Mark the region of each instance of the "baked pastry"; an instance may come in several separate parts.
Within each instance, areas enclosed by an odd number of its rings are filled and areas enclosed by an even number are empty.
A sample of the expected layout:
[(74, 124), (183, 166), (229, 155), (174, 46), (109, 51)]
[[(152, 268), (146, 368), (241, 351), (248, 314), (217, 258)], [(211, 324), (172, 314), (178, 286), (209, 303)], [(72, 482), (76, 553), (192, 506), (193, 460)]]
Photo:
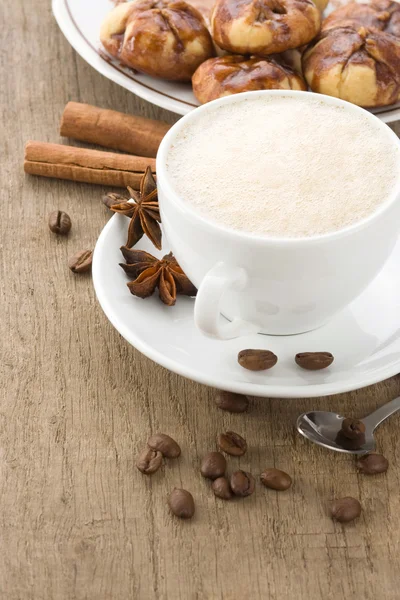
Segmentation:
[(329, 0), (313, 0), (314, 2), (314, 3), (320, 11), (321, 13), (325, 9), (327, 5)]
[[(321, 34), (310, 45), (303, 55), (303, 69), (306, 80), (313, 91), (337, 97), (367, 108), (390, 105), (400, 100), (400, 39), (393, 33), (399, 30), (400, 4), (380, 0), (368, 6), (353, 4), (343, 7), (332, 13), (323, 24)], [(379, 10), (383, 5), (389, 10)]]
[(331, 13), (323, 22), (323, 30), (325, 31), (330, 28), (340, 25), (343, 27), (356, 27), (363, 26), (370, 30), (381, 31), (400, 37), (400, 3), (390, 0), (375, 0), (368, 4), (361, 4), (356, 2), (352, 2), (339, 8)]
[(125, 65), (153, 76), (178, 81), (189, 81), (195, 70), (202, 62), (215, 55), (214, 46), (209, 32), (200, 13), (193, 7), (182, 0), (134, 0), (117, 5), (107, 16), (102, 25), (100, 35), (101, 42), (109, 53), (120, 60)]
[(193, 90), (196, 97), (202, 104), (221, 97), (247, 91), (271, 89), (294, 90), (307, 90), (307, 86), (303, 78), (292, 69), (280, 62), (278, 57), (261, 58), (257, 57), (248, 58), (238, 55), (226, 55), (226, 56), (209, 59), (198, 67), (192, 78)]
[(319, 32), (321, 21), (320, 12), (312, 0), (217, 0), (211, 16), (211, 29), (214, 40), (218, 46), (229, 52), (241, 54), (252, 54), (265, 56), (301, 46), (311, 41)]

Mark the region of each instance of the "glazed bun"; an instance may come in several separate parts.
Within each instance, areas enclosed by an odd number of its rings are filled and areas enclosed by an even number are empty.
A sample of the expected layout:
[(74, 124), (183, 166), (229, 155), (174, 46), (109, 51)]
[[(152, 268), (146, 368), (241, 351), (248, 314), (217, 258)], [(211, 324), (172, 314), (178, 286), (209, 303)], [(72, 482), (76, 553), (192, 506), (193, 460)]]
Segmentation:
[(217, 0), (211, 16), (211, 27), (213, 38), (218, 46), (229, 52), (235, 53), (265, 56), (301, 46), (311, 41), (319, 32), (321, 21), (320, 12), (312, 0)]
[(189, 81), (194, 72), (201, 63), (215, 55), (214, 47), (210, 34), (200, 13), (193, 7), (181, 0), (176, 1), (160, 0), (132, 0), (118, 5), (108, 14), (101, 27), (100, 38), (103, 45), (110, 54), (120, 60), (124, 65), (153, 76), (178, 81)]
[(352, 2), (339, 8), (331, 13), (323, 22), (323, 29), (324, 31), (337, 26), (357, 28), (363, 26), (370, 30), (379, 31), (400, 37), (400, 3), (389, 0), (375, 0), (369, 4), (363, 4)]
[(193, 90), (196, 97), (202, 104), (221, 97), (247, 91), (276, 89), (287, 90), (306, 90), (307, 86), (303, 78), (291, 68), (284, 64), (277, 56), (265, 58), (254, 57), (250, 58), (238, 55), (226, 55), (226, 56), (210, 59), (199, 66), (192, 78)]
[(316, 92), (332, 95), (367, 108), (390, 105), (400, 100), (400, 36), (400, 5), (386, 0), (378, 0), (369, 5), (352, 3), (335, 11), (324, 21), (320, 35), (313, 41), (303, 55), (303, 68), (305, 77), (311, 89)]

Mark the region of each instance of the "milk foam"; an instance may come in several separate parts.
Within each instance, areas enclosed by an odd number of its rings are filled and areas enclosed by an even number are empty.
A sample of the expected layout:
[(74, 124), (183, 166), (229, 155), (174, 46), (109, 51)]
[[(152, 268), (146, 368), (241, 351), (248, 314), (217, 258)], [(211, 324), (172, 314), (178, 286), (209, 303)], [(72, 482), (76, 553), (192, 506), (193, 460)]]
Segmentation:
[(170, 181), (180, 197), (206, 218), (229, 228), (265, 236), (292, 237), (308, 237), (341, 229), (366, 217), (388, 198), (399, 178), (400, 170), (400, 151), (389, 130), (384, 129), (370, 119), (367, 114), (356, 114), (328, 104), (322, 99), (277, 96), (242, 100), (221, 106), (191, 122), (179, 133), (168, 153), (167, 165)]

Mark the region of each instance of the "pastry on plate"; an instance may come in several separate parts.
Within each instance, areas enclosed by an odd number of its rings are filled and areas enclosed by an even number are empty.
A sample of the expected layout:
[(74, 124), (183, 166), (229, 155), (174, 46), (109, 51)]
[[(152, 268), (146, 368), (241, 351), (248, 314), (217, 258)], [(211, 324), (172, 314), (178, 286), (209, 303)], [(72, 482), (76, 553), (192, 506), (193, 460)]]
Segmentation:
[(343, 27), (354, 27), (363, 26), (370, 30), (382, 31), (400, 37), (400, 6), (399, 2), (388, 0), (374, 0), (368, 4), (361, 4), (356, 2), (352, 2), (341, 7), (330, 14), (323, 22), (323, 29), (324, 31), (332, 27), (336, 27), (339, 25)]
[(290, 67), (282, 63), (279, 56), (272, 56), (267, 58), (253, 57), (246, 57), (238, 55), (226, 55), (226, 56), (210, 59), (199, 66), (192, 78), (193, 90), (196, 97), (202, 104), (224, 96), (248, 91), (272, 89), (295, 90), (307, 90), (307, 86), (303, 78)]
[(211, 16), (211, 29), (214, 40), (218, 46), (229, 52), (241, 54), (268, 55), (299, 47), (311, 41), (319, 32), (321, 21), (321, 15), (319, 10), (312, 0), (217, 0)]
[(328, 1), (330, 0), (314, 0), (314, 5), (315, 3), (317, 7), (321, 12), (324, 11), (324, 10), (328, 4)]
[[(388, 17), (388, 11), (381, 11), (378, 17), (369, 10), (374, 6), (357, 8), (353, 4), (333, 12), (323, 24), (320, 35), (312, 42), (303, 55), (303, 69), (306, 80), (313, 91), (337, 97), (367, 108), (391, 105), (400, 100), (400, 39), (387, 30), (392, 32), (397, 29), (398, 17), (398, 8)], [(368, 24), (367, 28), (363, 23)]]
[(181, 0), (174, 1), (164, 0), (134, 0), (119, 4), (108, 14), (101, 27), (100, 38), (103, 45), (110, 54), (120, 60), (124, 65), (153, 76), (178, 81), (190, 81), (192, 74), (202, 62), (215, 55), (214, 47), (210, 34), (200, 13), (192, 6)]

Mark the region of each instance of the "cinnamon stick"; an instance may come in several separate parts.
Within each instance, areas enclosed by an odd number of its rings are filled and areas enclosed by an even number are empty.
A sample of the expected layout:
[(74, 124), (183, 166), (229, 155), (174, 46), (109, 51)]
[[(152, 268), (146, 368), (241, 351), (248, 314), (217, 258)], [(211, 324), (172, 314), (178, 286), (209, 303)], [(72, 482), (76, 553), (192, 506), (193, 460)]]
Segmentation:
[(25, 172), (30, 174), (59, 179), (64, 179), (82, 182), (118, 187), (124, 187), (128, 185), (135, 189), (139, 189), (140, 181), (148, 164), (155, 173), (155, 160), (151, 158), (113, 153), (48, 143), (29, 141), (26, 145), (24, 167)]
[(66, 105), (61, 121), (60, 130), (61, 136), (67, 137), (130, 153), (141, 156), (156, 157), (157, 151), (162, 139), (171, 126), (164, 122), (126, 114), (111, 110), (103, 109), (86, 104), (70, 102)]

